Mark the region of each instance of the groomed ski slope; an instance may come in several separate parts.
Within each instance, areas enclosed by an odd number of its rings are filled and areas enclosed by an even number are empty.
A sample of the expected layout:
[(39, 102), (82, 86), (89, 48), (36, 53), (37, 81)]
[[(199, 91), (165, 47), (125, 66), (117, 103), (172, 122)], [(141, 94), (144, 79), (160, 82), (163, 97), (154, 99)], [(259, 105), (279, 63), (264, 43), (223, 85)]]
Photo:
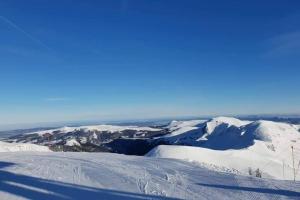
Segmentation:
[(254, 178), (212, 171), (192, 163), (178, 160), (169, 159), (128, 156), (116, 154), (100, 153), (75, 153), (41, 152), (2, 152), (0, 155), (0, 194), (1, 200), (29, 199), (43, 199), (41, 200), (54, 199), (62, 200), (71, 199), (182, 199), (226, 199), (230, 200), (235, 199), (299, 199), (300, 195), (300, 182), (296, 182)]

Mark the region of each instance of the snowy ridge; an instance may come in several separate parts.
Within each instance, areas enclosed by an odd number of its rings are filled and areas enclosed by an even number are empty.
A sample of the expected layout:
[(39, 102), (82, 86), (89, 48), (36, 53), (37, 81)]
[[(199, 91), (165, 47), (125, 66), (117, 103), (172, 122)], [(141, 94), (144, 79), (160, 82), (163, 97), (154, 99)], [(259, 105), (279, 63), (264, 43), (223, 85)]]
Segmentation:
[[(245, 128), (253, 132), (257, 139), (260, 139), (266, 141), (272, 141), (280, 139), (280, 140), (285, 139), (299, 139), (299, 135), (300, 133), (299, 131), (294, 125), (285, 123), (276, 122), (260, 120), (253, 123), (249, 124), (249, 126)], [(298, 138), (297, 136), (298, 133)]]
[[(242, 121), (238, 119), (234, 118), (224, 117), (216, 117), (218, 118), (214, 118), (209, 121), (206, 122), (206, 130), (207, 134), (212, 134), (218, 128), (221, 126), (225, 126), (229, 127), (233, 126), (234, 127), (240, 127), (248, 124), (252, 122), (250, 121)], [(223, 131), (223, 129), (219, 130), (217, 131)]]
[(32, 134), (36, 134), (43, 135), (47, 133), (52, 134), (56, 133), (54, 132), (66, 133), (76, 131), (86, 131), (84, 132), (93, 131), (97, 131), (116, 132), (120, 132), (126, 130), (145, 131), (158, 131), (162, 129), (153, 128), (149, 127), (129, 126), (125, 126), (107, 125), (91, 125), (93, 126), (88, 126), (70, 127), (64, 127), (56, 129), (52, 129), (48, 130), (26, 133), (28, 135)]
[[(300, 155), (300, 134), (298, 126), (286, 123), (267, 121), (262, 120), (253, 122), (240, 120), (232, 118), (220, 117), (203, 122), (198, 123), (190, 122), (191, 126), (183, 126), (178, 129), (174, 129), (175, 135), (171, 133), (161, 139), (163, 139), (173, 146), (158, 146), (146, 155), (148, 156), (155, 157), (173, 158), (194, 161), (204, 164), (217, 166), (221, 168), (227, 168), (241, 173), (247, 175), (250, 168), (255, 169), (260, 168), (263, 172), (263, 177), (270, 177), (278, 179), (285, 179), (289, 180), (293, 179), (292, 168), (291, 146), (294, 146), (295, 162), (298, 166)], [(187, 145), (195, 147), (179, 146), (174, 146), (174, 144), (179, 145)], [(170, 130), (175, 125), (171, 124)], [(182, 123), (180, 124), (189, 124), (189, 122)]]
[(50, 152), (49, 148), (44, 146), (41, 146), (33, 144), (25, 144), (15, 143), (11, 143), (1, 142), (0, 140), (0, 152), (34, 152)]
[(194, 127), (205, 122), (207, 121), (205, 120), (199, 120), (181, 121), (175, 121), (175, 120), (171, 122), (167, 127), (171, 132), (171, 133), (163, 137), (171, 137), (176, 136), (191, 130), (197, 129), (197, 127)]
[[(209, 137), (214, 137), (217, 135), (222, 135), (228, 139), (239, 135), (237, 132), (240, 132), (240, 127), (244, 126), (252, 122), (249, 121), (242, 121), (234, 118), (226, 117), (219, 117), (209, 120), (201, 120), (183, 121), (174, 123), (173, 121), (168, 127), (171, 133), (165, 136), (164, 135), (165, 140), (173, 144), (181, 144), (186, 145), (199, 146), (203, 145), (204, 141), (207, 141)], [(231, 142), (229, 143), (233, 144), (236, 142)], [(220, 139), (218, 136), (218, 140)]]
[(165, 141), (167, 141), (171, 144), (176, 144), (198, 146), (219, 150), (236, 149), (248, 148), (247, 147), (254, 145), (255, 141), (258, 140), (266, 142), (273, 142), (279, 144), (279, 148), (287, 144), (291, 145), (299, 140), (300, 134), (298, 126), (290, 124), (277, 122), (267, 121), (262, 120), (253, 122), (249, 121), (244, 121), (233, 118), (224, 117), (220, 117), (205, 121), (198, 120), (196, 124), (194, 119), (190, 124), (189, 121), (179, 123), (186, 125), (178, 127), (172, 123), (169, 126), (171, 133), (163, 137)]
[(195, 120), (183, 121), (179, 121), (173, 120), (167, 127), (169, 130), (173, 132), (174, 131), (178, 130), (178, 129), (186, 127), (190, 127), (197, 126), (197, 125), (207, 121), (208, 120)]

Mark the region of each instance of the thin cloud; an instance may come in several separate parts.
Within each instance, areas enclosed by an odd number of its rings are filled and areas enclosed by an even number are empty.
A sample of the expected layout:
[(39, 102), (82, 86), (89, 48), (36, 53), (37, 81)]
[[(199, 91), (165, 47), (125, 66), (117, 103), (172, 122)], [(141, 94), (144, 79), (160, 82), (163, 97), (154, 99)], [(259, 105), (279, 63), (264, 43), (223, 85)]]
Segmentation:
[(26, 36), (28, 38), (34, 42), (40, 45), (41, 46), (42, 46), (48, 50), (52, 51), (51, 50), (51, 48), (50, 48), (44, 43), (35, 37), (33, 36), (29, 33), (13, 22), (5, 17), (0, 15), (0, 20), (4, 22), (16, 30), (20, 32)]

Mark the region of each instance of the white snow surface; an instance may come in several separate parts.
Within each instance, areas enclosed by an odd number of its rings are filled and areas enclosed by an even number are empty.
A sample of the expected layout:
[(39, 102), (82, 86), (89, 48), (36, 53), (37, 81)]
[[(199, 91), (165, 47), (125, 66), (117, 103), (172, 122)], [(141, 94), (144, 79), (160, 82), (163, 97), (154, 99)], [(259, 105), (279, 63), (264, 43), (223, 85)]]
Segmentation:
[(33, 144), (15, 143), (9, 143), (0, 141), (0, 152), (23, 152), (27, 151), (34, 152), (48, 152), (50, 151), (48, 147), (44, 146), (37, 145)]
[[(170, 134), (163, 136), (163, 138), (173, 144), (183, 144), (187, 145), (198, 146), (202, 144), (202, 141), (208, 140), (208, 137), (216, 135), (223, 135), (224, 137), (233, 139), (236, 137), (232, 135), (233, 132), (237, 132), (237, 130), (231, 130), (235, 128), (238, 129), (241, 127), (251, 123), (251, 121), (242, 121), (238, 119), (229, 117), (218, 117), (210, 120), (201, 120), (179, 121), (171, 122), (168, 127), (171, 132)], [(216, 142), (221, 141), (219, 136)], [(230, 133), (221, 134), (227, 131)], [(231, 144), (235, 142), (231, 141)]]
[(216, 117), (209, 121), (208, 120), (206, 124), (207, 126), (207, 130), (209, 134), (213, 133), (218, 126), (223, 125), (228, 125), (228, 127), (232, 126), (239, 127), (246, 125), (252, 122), (250, 121), (243, 121), (235, 118), (229, 117)]
[(177, 121), (173, 120), (167, 127), (171, 132), (172, 133), (165, 136), (163, 137), (171, 137), (179, 135), (188, 131), (194, 130), (198, 128), (196, 126), (203, 123), (207, 121), (208, 120), (197, 120), (181, 121)]
[(65, 145), (68, 146), (81, 146), (80, 143), (75, 139), (74, 138), (67, 140), (67, 141)]
[[(293, 180), (293, 173), (291, 151), (288, 155), (284, 154), (276, 156), (271, 154), (267, 155), (264, 154), (264, 151), (258, 151), (257, 152), (258, 148), (254, 148), (238, 150), (213, 150), (205, 148), (197, 147), (185, 146), (167, 145), (160, 145), (148, 153), (147, 156), (151, 157), (168, 158), (180, 159), (185, 160), (191, 162), (196, 162), (212, 170), (235, 173), (244, 175), (248, 175), (249, 166), (252, 170), (254, 176), (254, 172), (258, 167), (262, 173), (262, 177), (267, 178), (279, 179), (288, 180)], [(300, 180), (300, 176), (296, 176), (296, 180)], [(283, 172), (283, 164), (282, 160), (284, 160), (284, 175)], [(263, 143), (260, 147), (264, 148)]]
[[(153, 157), (174, 158), (197, 162), (207, 166), (213, 166), (213, 169), (223, 169), (248, 175), (249, 167), (254, 171), (258, 168), (263, 172), (263, 176), (278, 179), (289, 180), (293, 180), (292, 155), (291, 145), (294, 147), (295, 163), (295, 167), (299, 166), (300, 162), (300, 134), (298, 126), (286, 123), (267, 121), (262, 120), (253, 122), (249, 121), (243, 121), (233, 118), (219, 117), (199, 124), (191, 122), (191, 126), (185, 126), (178, 129), (174, 129), (175, 135), (172, 133), (163, 138), (173, 144), (186, 145), (190, 145), (195, 147), (181, 146), (158, 146), (147, 155)], [(298, 181), (300, 178), (300, 173), (297, 177)], [(170, 124), (171, 128), (176, 126)], [(188, 121), (183, 124), (189, 124)]]
[(120, 132), (126, 130), (146, 131), (159, 131), (162, 129), (148, 127), (130, 126), (126, 126), (108, 125), (90, 125), (92, 126), (88, 126), (70, 127), (65, 127), (54, 129), (47, 130), (28, 133), (25, 134), (36, 134), (43, 135), (47, 133), (52, 134), (55, 132), (60, 132), (65, 133), (72, 132), (77, 130), (86, 131), (99, 131), (116, 132)]
[(71, 153), (53, 152), (43, 153), (37, 152), (9, 153), (0, 153), (0, 194), (1, 200), (38, 199), (49, 200), (55, 199), (59, 200), (82, 199), (108, 199), (112, 200), (121, 199), (193, 199), (197, 200), (208, 199), (221, 199), (225, 200), (240, 199), (259, 199), (263, 200), (276, 199), (299, 199), (300, 193), (300, 182), (282, 181), (267, 179), (261, 179), (227, 173), (223, 173), (209, 170), (193, 163), (171, 159), (152, 158), (103, 153)]

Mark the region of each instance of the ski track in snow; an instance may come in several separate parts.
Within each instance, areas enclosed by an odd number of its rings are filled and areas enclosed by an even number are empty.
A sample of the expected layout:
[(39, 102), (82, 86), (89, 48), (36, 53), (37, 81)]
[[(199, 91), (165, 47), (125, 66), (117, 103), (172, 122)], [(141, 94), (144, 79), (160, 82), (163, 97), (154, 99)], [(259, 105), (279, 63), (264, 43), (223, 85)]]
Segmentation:
[[(93, 199), (97, 198), (108, 199), (168, 199), (172, 198), (181, 199), (231, 199), (275, 199), (299, 199), (300, 193), (300, 182), (282, 181), (267, 179), (262, 179), (212, 171), (189, 162), (170, 159), (151, 158), (104, 153), (54, 153), (56, 152), (42, 153), (25, 152), (23, 153), (0, 153), (0, 194), (1, 200), (28, 199), (56, 199), (60, 200), (69, 199)], [(17, 187), (25, 187), (24, 183), (30, 192), (26, 193), (19, 192), (15, 189), (6, 191), (5, 188), (10, 188), (10, 183)], [(8, 162), (13, 164), (8, 166), (4, 164)]]

